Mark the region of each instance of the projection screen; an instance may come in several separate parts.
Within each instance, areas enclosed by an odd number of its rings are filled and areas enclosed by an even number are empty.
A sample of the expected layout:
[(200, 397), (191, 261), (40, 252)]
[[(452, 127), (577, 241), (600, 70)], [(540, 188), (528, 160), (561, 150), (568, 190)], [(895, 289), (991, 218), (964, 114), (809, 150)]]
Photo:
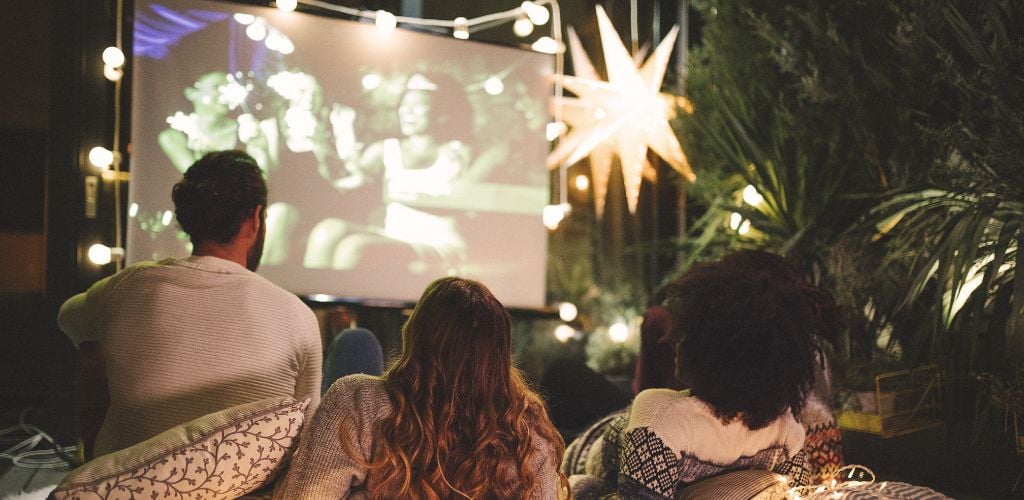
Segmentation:
[(344, 300), (413, 302), (432, 279), (449, 274), (482, 280), (508, 307), (543, 307), (547, 234), (540, 215), (549, 198), (549, 177), (545, 167), (547, 108), (552, 56), (404, 29), (385, 34), (369, 23), (232, 3), (195, 0), (136, 0), (134, 21), (131, 176), (126, 249), (128, 262), (189, 255), (191, 246), (174, 219), (170, 191), (187, 167), (207, 150), (242, 149), (257, 159), (269, 183), (266, 248), (258, 273), (298, 295), (324, 294)]

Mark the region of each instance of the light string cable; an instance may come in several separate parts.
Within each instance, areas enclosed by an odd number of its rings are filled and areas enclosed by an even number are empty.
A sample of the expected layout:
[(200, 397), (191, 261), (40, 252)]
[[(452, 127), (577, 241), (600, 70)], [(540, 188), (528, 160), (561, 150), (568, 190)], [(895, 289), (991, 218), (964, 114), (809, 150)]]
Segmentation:
[[(560, 7), (557, 0), (543, 0), (537, 4), (550, 4), (552, 12), (552, 34), (556, 43), (555, 64), (554, 93), (556, 105), (554, 111), (554, 121), (558, 124), (562, 124), (563, 115), (562, 110), (562, 98), (564, 94), (563, 84), (560, 77), (564, 74), (564, 56)], [(568, 184), (567, 175), (568, 165), (559, 164), (559, 204), (564, 207), (568, 204)], [(566, 132), (565, 127), (559, 125), (559, 143), (563, 140)]]
[[(787, 491), (787, 498), (795, 500), (822, 495), (830, 495), (837, 498), (845, 490), (868, 484), (874, 484), (876, 479), (875, 473), (867, 467), (862, 465), (850, 464), (836, 470), (831, 479), (824, 483), (801, 486), (794, 486)], [(885, 488), (883, 483), (881, 487)]]
[[(59, 445), (50, 435), (33, 425), (24, 422), (24, 413), (21, 414), (18, 424), (0, 430), (0, 437), (20, 431), (31, 434), (29, 437), (0, 452), (0, 458), (10, 460), (13, 465), (24, 468), (37, 469), (50, 469), (63, 468), (76, 465), (75, 457), (78, 448), (76, 445), (64, 446)], [(45, 441), (51, 449), (34, 450), (34, 448)]]
[[(120, 151), (122, 103), (122, 77), (114, 81), (114, 118), (112, 147), (115, 154), (115, 159), (113, 163), (113, 172), (115, 232), (114, 244), (115, 248), (124, 248), (123, 243), (121, 208), (122, 203), (121, 196), (121, 158)], [(116, 13), (116, 36), (115, 43), (118, 50), (123, 50), (123, 0), (117, 0)], [(115, 263), (116, 272), (123, 268), (123, 258), (116, 258)]]

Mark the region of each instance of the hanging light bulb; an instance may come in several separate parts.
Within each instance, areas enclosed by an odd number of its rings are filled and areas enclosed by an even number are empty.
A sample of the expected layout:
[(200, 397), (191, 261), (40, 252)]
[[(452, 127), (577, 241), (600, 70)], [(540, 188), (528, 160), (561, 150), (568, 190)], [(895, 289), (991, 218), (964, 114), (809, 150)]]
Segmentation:
[(104, 64), (104, 77), (110, 81), (115, 82), (120, 80), (123, 76), (123, 69), (119, 68), (106, 64)]
[(530, 47), (535, 51), (550, 54), (557, 54), (560, 50), (560, 46), (552, 37), (544, 36), (535, 41)]
[(235, 21), (243, 25), (248, 25), (254, 22), (256, 18), (256, 16), (250, 14), (240, 13), (236, 13), (233, 17)]
[(384, 10), (377, 10), (375, 18), (375, 23), (379, 31), (384, 34), (388, 34), (394, 31), (397, 25), (397, 20), (393, 14)]
[(544, 207), (542, 214), (543, 223), (548, 229), (553, 230), (557, 228), (560, 223), (571, 210), (571, 206), (566, 203), (565, 204), (549, 205)]
[(261, 18), (248, 25), (245, 31), (247, 37), (254, 41), (262, 41), (268, 34), (267, 26)]
[(492, 76), (485, 81), (484, 86), (484, 90), (489, 94), (493, 96), (500, 95), (504, 90), (504, 84), (501, 78), (496, 76)]
[(560, 121), (558, 122), (551, 122), (546, 125), (546, 137), (548, 141), (553, 141), (559, 137), (562, 133), (566, 131), (567, 127), (565, 123)]
[(574, 183), (577, 190), (582, 192), (587, 190), (589, 187), (589, 179), (585, 174), (580, 174), (575, 177)]
[(104, 265), (109, 264), (112, 260), (121, 258), (124, 254), (124, 249), (119, 247), (109, 247), (100, 243), (96, 243), (89, 247), (87, 254), (89, 260), (95, 264), (100, 265)]
[(550, 18), (550, 14), (546, 8), (531, 1), (524, 1), (521, 5), (521, 9), (525, 12), (532, 23), (539, 26), (547, 23)]
[(576, 335), (576, 330), (572, 327), (565, 324), (561, 324), (556, 327), (554, 331), (554, 335), (558, 341), (562, 343), (566, 343)]
[(743, 218), (741, 214), (734, 212), (730, 215), (729, 227), (733, 230), (738, 230), (740, 226), (743, 221)]
[(752, 206), (757, 206), (763, 201), (763, 197), (757, 190), (754, 186), (749, 184), (742, 190), (742, 197), (744, 201), (748, 204)]
[(523, 15), (518, 17), (513, 24), (513, 33), (519, 37), (528, 37), (533, 31), (534, 25), (527, 16)]
[(577, 317), (578, 313), (578, 309), (576, 305), (570, 302), (563, 302), (559, 304), (559, 316), (562, 321), (569, 322), (573, 321)]
[(454, 24), (453, 37), (460, 39), (469, 39), (468, 24), (468, 20), (464, 17), (458, 17), (454, 19)]
[(276, 0), (276, 5), (279, 10), (286, 12), (291, 12), (295, 10), (297, 6), (297, 0)]
[(110, 46), (105, 49), (102, 54), (102, 59), (104, 63), (115, 68), (120, 68), (125, 63), (125, 56), (121, 49), (114, 46)]
[(361, 83), (364, 89), (369, 90), (373, 90), (379, 87), (382, 81), (381, 77), (377, 74), (373, 73), (369, 73), (362, 77)]
[(99, 146), (91, 148), (88, 154), (89, 162), (96, 167), (102, 169), (110, 168), (114, 161), (114, 153), (106, 148)]
[(626, 324), (620, 322), (610, 325), (608, 333), (611, 340), (616, 343), (624, 343), (628, 338), (629, 330)]

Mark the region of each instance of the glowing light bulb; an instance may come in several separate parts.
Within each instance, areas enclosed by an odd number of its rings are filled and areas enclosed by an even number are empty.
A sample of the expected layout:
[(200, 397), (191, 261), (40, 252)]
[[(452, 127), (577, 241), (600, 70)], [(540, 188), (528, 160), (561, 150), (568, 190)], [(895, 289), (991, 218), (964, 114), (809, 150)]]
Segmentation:
[(580, 174), (576, 176), (574, 181), (576, 189), (580, 191), (586, 191), (589, 187), (589, 179), (585, 174)]
[(119, 68), (106, 64), (104, 66), (104, 77), (110, 81), (115, 82), (120, 80), (123, 76), (123, 69)]
[(566, 343), (576, 335), (576, 332), (574, 328), (565, 324), (561, 324), (556, 327), (554, 331), (554, 335), (559, 342)]
[(453, 37), (460, 39), (469, 39), (468, 24), (468, 20), (464, 17), (458, 17), (454, 19), (454, 24)]
[(102, 54), (102, 59), (104, 63), (115, 68), (120, 68), (125, 63), (125, 56), (121, 49), (114, 46), (110, 46), (105, 49)]
[(748, 234), (751, 228), (751, 223), (749, 219), (742, 221), (737, 231), (740, 235), (743, 235)]
[(546, 125), (546, 137), (548, 141), (552, 141), (559, 137), (567, 128), (564, 122), (551, 122)]
[(550, 17), (550, 14), (546, 8), (531, 1), (524, 1), (521, 5), (521, 9), (526, 13), (532, 23), (539, 26), (547, 23)]
[(504, 90), (504, 86), (503, 82), (500, 78), (496, 76), (492, 76), (485, 81), (484, 85), (484, 89), (488, 94), (496, 96), (501, 94)]
[(108, 168), (113, 164), (114, 158), (113, 152), (103, 147), (97, 146), (90, 149), (88, 156), (89, 162), (93, 165), (98, 168), (104, 169)]
[(533, 31), (534, 25), (527, 16), (519, 16), (513, 24), (513, 33), (519, 37), (526, 37), (530, 35)]
[(629, 329), (625, 324), (620, 322), (611, 325), (608, 330), (609, 336), (612, 341), (616, 343), (624, 343), (628, 338)]
[(255, 21), (247, 27), (245, 32), (247, 37), (254, 41), (262, 41), (268, 35), (267, 28), (265, 23), (259, 21)]
[(378, 88), (382, 80), (380, 76), (374, 73), (369, 73), (362, 78), (361, 82), (364, 89), (368, 90), (372, 90)]
[(542, 213), (543, 224), (549, 229), (553, 230), (557, 228), (559, 224), (571, 210), (571, 207), (567, 204), (559, 204), (545, 206)]
[(757, 206), (763, 201), (763, 197), (757, 190), (753, 185), (747, 185), (742, 192), (742, 197), (744, 201), (748, 204), (752, 206)]
[(279, 32), (275, 30), (271, 30), (268, 34), (264, 41), (265, 46), (270, 50), (275, 51), (279, 51), (283, 40), (283, 35)]
[(559, 304), (559, 316), (562, 321), (569, 322), (573, 321), (577, 317), (578, 313), (578, 309), (576, 305), (570, 302), (563, 302)]
[(137, 203), (133, 203), (129, 206), (128, 215), (131, 219), (132, 218), (136, 217), (138, 213), (139, 209), (139, 205)]
[(297, 6), (297, 0), (277, 0), (276, 5), (279, 10), (286, 12), (291, 12), (295, 10)]
[(552, 54), (558, 53), (561, 49), (558, 43), (552, 37), (544, 36), (535, 41), (531, 46), (532, 50), (543, 53)]
[(248, 25), (254, 22), (256, 18), (256, 16), (250, 14), (240, 13), (236, 13), (233, 17), (235, 21), (243, 25)]
[(743, 218), (741, 214), (733, 212), (730, 217), (729, 227), (733, 230), (738, 230), (740, 226), (743, 221)]
[(277, 51), (284, 55), (288, 55), (294, 52), (295, 47), (292, 41), (287, 37), (283, 36)]
[(172, 221), (173, 221), (174, 214), (175, 213), (170, 210), (166, 210), (163, 215), (161, 221), (164, 226), (169, 226)]
[(89, 247), (88, 252), (88, 257), (91, 262), (98, 265), (104, 265), (110, 263), (112, 259), (112, 253), (110, 248), (105, 245), (97, 243)]
[(100, 265), (105, 265), (110, 263), (115, 258), (120, 259), (124, 254), (123, 248), (115, 247), (109, 247), (105, 245), (97, 243), (90, 246), (87, 252), (88, 259), (95, 264)]
[(397, 24), (397, 20), (393, 14), (384, 10), (378, 10), (376, 13), (375, 22), (376, 26), (381, 33), (388, 34), (395, 30)]

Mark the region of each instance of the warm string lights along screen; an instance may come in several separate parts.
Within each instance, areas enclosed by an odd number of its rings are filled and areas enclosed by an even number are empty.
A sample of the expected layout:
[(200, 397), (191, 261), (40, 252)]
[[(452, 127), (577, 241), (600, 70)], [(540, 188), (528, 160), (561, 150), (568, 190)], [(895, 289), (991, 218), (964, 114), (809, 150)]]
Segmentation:
[(268, 179), (267, 237), (259, 274), (300, 295), (324, 294), (346, 299), (412, 301), (437, 277), (453, 274), (477, 279), (488, 285), (507, 306), (542, 307), (547, 234), (540, 217), (550, 195), (545, 159), (548, 149), (545, 133), (553, 58), (549, 55), (402, 29), (384, 32), (373, 24), (237, 4), (192, 0), (135, 1), (131, 181), (129, 198), (127, 256), (129, 262), (189, 255), (191, 246), (174, 219), (170, 191), (187, 167), (205, 151), (240, 148), (256, 158)]

